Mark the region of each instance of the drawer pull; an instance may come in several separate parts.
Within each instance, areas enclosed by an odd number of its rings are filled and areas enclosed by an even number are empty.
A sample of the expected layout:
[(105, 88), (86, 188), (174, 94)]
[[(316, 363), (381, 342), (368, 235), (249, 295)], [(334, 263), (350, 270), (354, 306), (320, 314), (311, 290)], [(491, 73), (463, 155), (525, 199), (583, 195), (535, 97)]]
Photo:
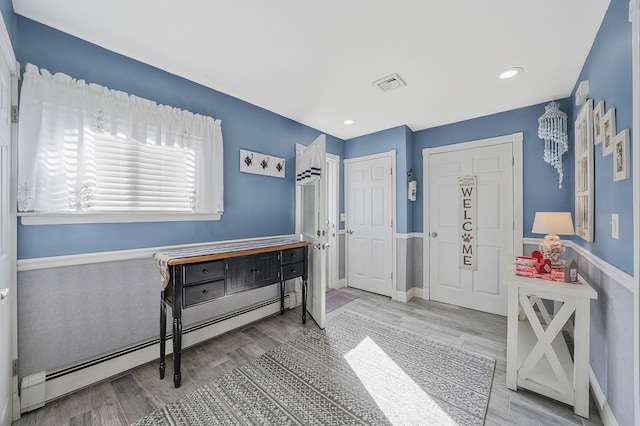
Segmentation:
[(293, 252), (291, 255), (292, 258), (295, 258), (296, 256), (295, 252), (294, 254)]
[(293, 268), (289, 271), (292, 273), (296, 272), (296, 270), (297, 269)]
[(260, 272), (260, 270), (258, 269), (252, 269), (251, 272), (252, 273), (256, 274)]
[(208, 274), (208, 270), (206, 268), (202, 270), (202, 274)]
[(206, 289), (205, 289), (201, 292), (205, 295), (206, 295), (210, 292)]

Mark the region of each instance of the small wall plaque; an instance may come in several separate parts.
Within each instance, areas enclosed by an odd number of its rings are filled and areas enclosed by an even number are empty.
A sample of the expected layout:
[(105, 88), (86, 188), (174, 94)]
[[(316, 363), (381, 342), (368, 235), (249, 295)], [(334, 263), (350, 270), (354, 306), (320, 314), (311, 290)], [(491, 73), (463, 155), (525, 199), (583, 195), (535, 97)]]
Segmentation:
[(257, 174), (275, 177), (284, 178), (285, 176), (285, 159), (269, 155), (246, 150), (240, 149), (240, 172)]

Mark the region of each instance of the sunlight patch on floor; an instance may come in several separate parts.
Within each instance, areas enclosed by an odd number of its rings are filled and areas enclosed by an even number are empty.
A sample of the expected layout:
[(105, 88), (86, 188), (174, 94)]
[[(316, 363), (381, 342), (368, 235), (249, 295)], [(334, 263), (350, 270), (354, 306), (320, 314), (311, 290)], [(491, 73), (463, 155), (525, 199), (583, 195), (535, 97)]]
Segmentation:
[(408, 376), (370, 337), (366, 337), (358, 346), (344, 355), (345, 358), (368, 392), (391, 423), (395, 425), (427, 424), (432, 425), (458, 425), (425, 391)]

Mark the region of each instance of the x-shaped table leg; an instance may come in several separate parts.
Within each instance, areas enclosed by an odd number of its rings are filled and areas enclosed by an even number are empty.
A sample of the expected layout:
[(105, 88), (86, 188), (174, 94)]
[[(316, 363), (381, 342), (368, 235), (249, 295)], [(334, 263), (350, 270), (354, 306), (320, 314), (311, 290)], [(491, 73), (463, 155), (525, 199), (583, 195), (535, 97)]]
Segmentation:
[[(526, 294), (520, 293), (520, 304), (538, 340), (534, 347), (519, 369), (518, 376), (526, 379), (544, 354), (545, 355), (557, 379), (559, 380), (561, 387), (568, 391), (573, 389), (572, 381), (568, 378), (552, 346), (553, 341), (575, 311), (576, 307), (575, 303), (571, 301), (566, 301), (552, 319), (539, 297), (534, 297), (532, 302)], [(545, 320), (551, 319), (551, 322), (547, 324), (546, 329), (542, 325), (538, 316), (534, 310), (534, 305), (538, 305), (542, 315)]]

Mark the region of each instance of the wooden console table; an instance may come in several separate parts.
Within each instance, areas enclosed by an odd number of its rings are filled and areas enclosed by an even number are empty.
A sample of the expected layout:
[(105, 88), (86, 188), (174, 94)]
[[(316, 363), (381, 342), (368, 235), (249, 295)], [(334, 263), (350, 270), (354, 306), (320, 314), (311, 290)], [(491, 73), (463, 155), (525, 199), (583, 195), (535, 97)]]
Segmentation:
[[(508, 315), (506, 384), (509, 389), (516, 391), (518, 387), (525, 388), (573, 406), (575, 413), (585, 418), (589, 418), (589, 361), (590, 299), (597, 299), (597, 292), (580, 276), (580, 284), (557, 282), (520, 276), (515, 274), (515, 264), (506, 268), (503, 277), (503, 284), (508, 286)], [(572, 331), (574, 344), (573, 362), (562, 332), (566, 328)], [(554, 315), (549, 313), (545, 301), (553, 301)], [(575, 313), (574, 323), (571, 327), (571, 316)]]
[(280, 311), (284, 313), (284, 299), (285, 281), (299, 277), (303, 278), (302, 293), (302, 322), (306, 323), (306, 304), (308, 269), (308, 248), (311, 243), (288, 239), (279, 239), (227, 245), (220, 245), (190, 250), (180, 250), (154, 254), (154, 260), (163, 278), (163, 288), (161, 292), (160, 329), (160, 378), (164, 379), (166, 365), (165, 360), (166, 330), (166, 306), (172, 306), (173, 330), (174, 384), (178, 388), (181, 382), (182, 310), (197, 305), (263, 286), (280, 283)]

